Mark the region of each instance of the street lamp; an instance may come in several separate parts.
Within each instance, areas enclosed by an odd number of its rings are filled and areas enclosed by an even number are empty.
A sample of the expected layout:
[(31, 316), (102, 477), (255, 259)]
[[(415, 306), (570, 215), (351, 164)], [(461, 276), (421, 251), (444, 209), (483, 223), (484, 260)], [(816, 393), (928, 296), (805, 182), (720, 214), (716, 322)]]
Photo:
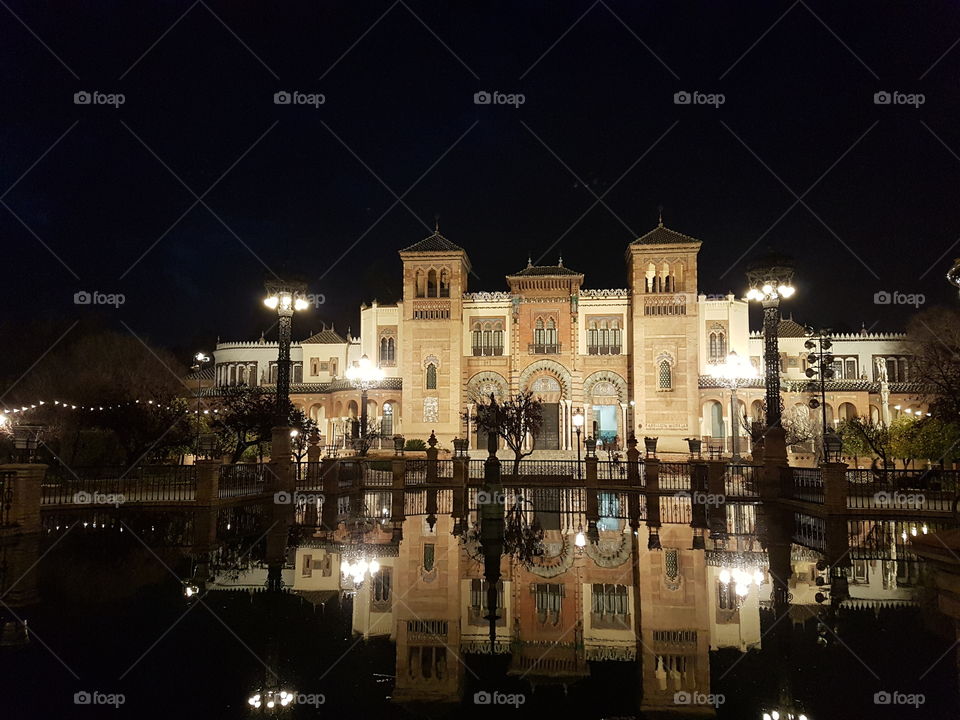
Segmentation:
[(784, 256), (773, 253), (752, 263), (747, 267), (746, 274), (750, 286), (747, 295), (748, 300), (760, 302), (763, 308), (764, 352), (766, 394), (766, 419), (768, 428), (781, 424), (782, 406), (780, 394), (780, 364), (777, 331), (779, 322), (779, 307), (781, 298), (786, 299), (792, 297), (795, 292), (793, 285), (794, 269), (792, 261)]
[(948, 282), (960, 290), (960, 258), (956, 258), (953, 265), (947, 273), (946, 278)]
[(361, 390), (360, 446), (364, 448), (364, 443), (367, 433), (367, 420), (368, 416), (367, 401), (367, 394), (369, 390), (379, 385), (384, 377), (384, 371), (372, 362), (365, 353), (357, 363), (347, 369), (345, 375), (354, 388)]
[(582, 410), (578, 409), (573, 414), (572, 419), (577, 439), (577, 471), (578, 479), (582, 478), (581, 471), (581, 434), (584, 423), (584, 416)]
[(209, 355), (199, 351), (194, 357), (194, 363), (191, 368), (196, 373), (198, 385), (197, 390), (197, 408), (196, 412), (197, 426), (197, 446), (195, 459), (199, 457), (200, 453), (200, 447), (201, 427), (200, 423), (201, 407), (201, 397), (202, 383), (201, 372), (204, 366), (212, 361)]
[(748, 360), (731, 351), (722, 363), (713, 365), (709, 373), (721, 381), (721, 383), (731, 391), (730, 406), (730, 414), (732, 429), (732, 450), (731, 461), (737, 464), (741, 459), (739, 452), (739, 411), (737, 397), (737, 391), (743, 380), (755, 378), (757, 374), (756, 370)]
[(293, 313), (308, 309), (309, 304), (305, 297), (306, 283), (298, 279), (282, 280), (274, 275), (265, 282), (266, 296), (263, 301), (267, 308), (278, 311), (278, 352), (276, 394), (277, 398), (277, 425), (282, 426), (287, 425), (290, 385), (290, 350)]

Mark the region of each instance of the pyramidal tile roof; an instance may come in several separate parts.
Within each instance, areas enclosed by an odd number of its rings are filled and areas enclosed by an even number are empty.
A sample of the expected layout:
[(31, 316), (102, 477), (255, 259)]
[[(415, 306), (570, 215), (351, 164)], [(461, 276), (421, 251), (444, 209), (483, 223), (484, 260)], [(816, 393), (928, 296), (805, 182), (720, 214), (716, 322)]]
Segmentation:
[(685, 244), (693, 242), (701, 242), (695, 238), (678, 232), (668, 228), (660, 221), (655, 228), (632, 242), (631, 245), (664, 244)]
[(302, 344), (342, 344), (347, 341), (341, 336), (332, 328), (325, 328), (320, 331), (301, 341)]
[(463, 248), (450, 241), (442, 235), (437, 228), (431, 235), (412, 245), (401, 250), (401, 252), (465, 252)]
[(534, 276), (577, 276), (582, 274), (578, 272), (563, 266), (562, 258), (557, 265), (534, 265), (528, 259), (528, 266), (521, 270), (507, 277)]

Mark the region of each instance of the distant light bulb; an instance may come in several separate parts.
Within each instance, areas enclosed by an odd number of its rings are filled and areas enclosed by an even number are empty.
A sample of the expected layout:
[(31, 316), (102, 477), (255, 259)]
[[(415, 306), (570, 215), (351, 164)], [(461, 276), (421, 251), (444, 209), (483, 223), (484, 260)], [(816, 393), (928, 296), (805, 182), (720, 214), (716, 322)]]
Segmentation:
[(586, 539), (585, 535), (582, 531), (578, 531), (575, 536), (575, 547), (582, 548), (586, 546)]
[(743, 597), (747, 595), (749, 591), (749, 587), (745, 584), (739, 584), (739, 583), (735, 585), (735, 594), (741, 597)]
[(723, 569), (719, 574), (719, 579), (722, 584), (728, 585), (731, 579), (731, 573), (727, 569)]
[(369, 571), (371, 575), (378, 573), (380, 569), (380, 565), (378, 561), (374, 559), (370, 562), (369, 567)]
[(277, 309), (279, 302), (279, 298), (276, 296), (271, 296), (264, 299), (264, 304), (270, 309)]
[(768, 296), (772, 294), (774, 289), (771, 284), (768, 283), (763, 285), (761, 289), (763, 294)]
[(757, 570), (754, 574), (754, 581), (759, 587), (763, 583), (764, 575), (761, 570)]

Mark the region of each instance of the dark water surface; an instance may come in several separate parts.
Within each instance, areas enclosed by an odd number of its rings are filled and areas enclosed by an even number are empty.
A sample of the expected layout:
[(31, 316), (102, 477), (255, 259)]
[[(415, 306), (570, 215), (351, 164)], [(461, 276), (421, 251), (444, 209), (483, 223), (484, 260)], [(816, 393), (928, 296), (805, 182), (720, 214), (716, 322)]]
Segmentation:
[[(562, 543), (567, 521), (546, 535), (548, 556), (572, 552), (571, 566), (559, 574), (535, 574), (504, 559), (506, 618), (498, 631), (498, 653), (489, 653), (489, 627), (475, 613), (483, 567), (451, 532), (450, 517), (439, 517), (432, 531), (422, 515), (407, 516), (401, 541), (386, 528), (363, 527), (368, 557), (378, 557), (390, 588), (368, 576), (359, 590), (339, 572), (346, 538), (317, 531), (308, 512), (282, 516), (273, 505), (252, 505), (209, 512), (120, 510), (46, 515), (41, 537), (8, 539), (2, 544), (3, 618), (27, 620), (30, 642), (0, 648), (2, 718), (179, 718), (320, 717), (352, 712), (362, 717), (538, 717), (549, 713), (582, 718), (673, 717), (763, 718), (764, 712), (791, 707), (813, 720), (832, 718), (958, 718), (956, 625), (938, 610), (932, 570), (911, 555), (898, 526), (886, 521), (847, 520), (849, 599), (816, 601), (815, 565), (830, 538), (818, 548), (791, 541), (796, 527), (785, 528), (792, 575), (786, 604), (774, 602), (770, 575), (738, 604), (725, 597), (717, 577), (725, 557), (708, 538), (706, 550), (692, 550), (689, 524), (661, 527), (662, 549), (648, 550), (649, 533), (607, 520), (598, 547), (607, 554), (601, 562)], [(760, 570), (773, 573), (775, 542), (762, 549), (749, 530), (736, 543), (751, 549), (737, 556), (726, 543), (728, 557), (769, 558)], [(300, 701), (283, 708), (252, 707), (248, 699), (271, 688), (295, 691)], [(617, 605), (620, 586), (627, 586), (625, 606)], [(197, 583), (198, 594), (186, 598), (185, 588)]]

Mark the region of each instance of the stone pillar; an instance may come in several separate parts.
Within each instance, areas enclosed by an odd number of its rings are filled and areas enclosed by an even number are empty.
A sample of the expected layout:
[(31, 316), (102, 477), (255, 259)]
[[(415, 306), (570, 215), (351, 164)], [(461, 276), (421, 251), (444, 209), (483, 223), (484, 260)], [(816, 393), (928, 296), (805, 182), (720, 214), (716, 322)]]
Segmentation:
[(659, 491), (659, 472), (660, 460), (656, 458), (649, 458), (644, 460), (644, 485), (646, 490), (654, 492)]
[[(784, 468), (788, 468), (785, 439), (785, 434), (782, 428), (777, 425), (768, 429), (764, 437), (763, 448), (763, 464), (760, 483), (760, 495), (762, 499), (772, 499), (784, 496)], [(792, 476), (790, 480), (792, 486)]]
[(426, 467), (426, 483), (429, 485), (438, 483), (438, 472), (437, 463), (439, 450), (436, 447), (438, 442), (434, 432), (432, 430), (427, 442), (428, 446), (426, 453), (427, 462)]
[(597, 526), (599, 519), (598, 474), (598, 459), (594, 453), (585, 458), (585, 514), (588, 525), (587, 536), (590, 542), (598, 542), (599, 538)]
[[(14, 534), (27, 534), (40, 532), (40, 510), (42, 495), (42, 490), (41, 486), (47, 470), (47, 465), (36, 463), (18, 463), (12, 464), (0, 465), (0, 472), (7, 473), (13, 473), (13, 495), (9, 515), (9, 524), (17, 526)], [(4, 502), (4, 498), (0, 497), (0, 503)]]
[(321, 524), (325, 530), (334, 531), (337, 525), (339, 482), (339, 462), (333, 458), (324, 458), (321, 462), (321, 480), (324, 499), (322, 507)]
[(392, 458), (392, 474), (393, 478), (391, 508), (391, 521), (396, 524), (401, 524), (405, 519), (405, 468), (406, 462), (405, 458), (401, 456)]
[(221, 464), (220, 460), (198, 460), (196, 464), (196, 482), (195, 501), (197, 505), (204, 506), (214, 505), (219, 502), (219, 485)]
[(707, 489), (711, 502), (707, 505), (708, 525), (712, 537), (718, 538), (726, 537), (726, 495), (725, 480), (727, 469), (726, 463), (722, 461), (707, 461)]
[(309, 437), (309, 443), (307, 449), (307, 459), (309, 463), (315, 463), (320, 461), (322, 454), (322, 448), (320, 443), (321, 437), (315, 429)]
[(820, 469), (823, 482), (824, 498), (824, 510), (829, 514), (845, 514), (847, 510), (848, 485), (846, 477), (847, 463), (821, 463)]
[(282, 491), (293, 492), (295, 488), (295, 480), (291, 461), (290, 428), (285, 426), (272, 427), (271, 440), (271, 458), (266, 476), (265, 491), (271, 494)]

